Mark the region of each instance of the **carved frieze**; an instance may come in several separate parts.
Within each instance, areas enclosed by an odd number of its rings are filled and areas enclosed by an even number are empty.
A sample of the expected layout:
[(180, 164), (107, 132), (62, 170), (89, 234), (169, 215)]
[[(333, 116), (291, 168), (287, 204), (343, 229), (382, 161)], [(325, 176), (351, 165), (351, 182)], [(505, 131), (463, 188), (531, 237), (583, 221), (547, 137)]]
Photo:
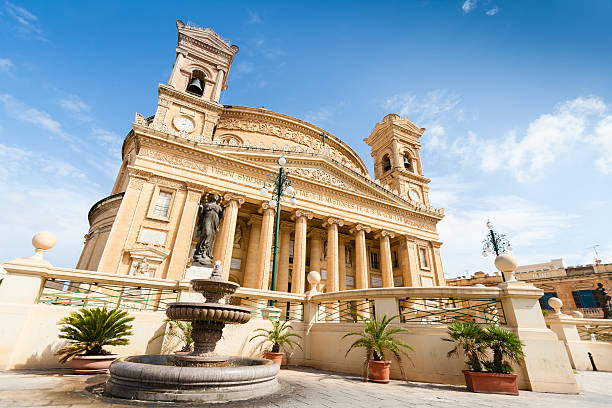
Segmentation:
[(184, 157), (171, 153), (160, 151), (156, 149), (142, 148), (140, 151), (140, 155), (153, 159), (162, 161), (167, 163), (185, 167), (199, 171), (203, 173), (207, 173), (207, 165), (203, 163)]
[(355, 191), (355, 188), (351, 185), (321, 169), (313, 168), (290, 168), (290, 174), (292, 174), (304, 177), (326, 184), (345, 189), (351, 191)]

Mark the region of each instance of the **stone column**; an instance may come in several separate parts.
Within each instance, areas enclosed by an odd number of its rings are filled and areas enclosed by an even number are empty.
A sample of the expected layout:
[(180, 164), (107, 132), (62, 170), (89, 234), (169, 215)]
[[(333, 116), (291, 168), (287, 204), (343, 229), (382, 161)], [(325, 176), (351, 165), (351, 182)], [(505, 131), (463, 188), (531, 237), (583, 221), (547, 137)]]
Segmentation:
[(368, 270), (367, 249), (365, 239), (365, 233), (370, 233), (371, 228), (358, 223), (349, 231), (355, 235), (355, 285), (356, 289), (366, 289), (369, 287), (368, 276)]
[(230, 272), (237, 217), (239, 208), (245, 201), (245, 197), (238, 194), (226, 193), (223, 198), (225, 208), (221, 224), (218, 232), (215, 238), (215, 243), (213, 255), (213, 263), (218, 260), (222, 261), (223, 279), (228, 281)]
[(224, 77), (224, 72), (223, 70), (219, 70), (217, 75), (217, 79), (215, 85), (213, 97), (214, 102), (218, 102), (220, 97), (220, 94), (222, 90)]
[(194, 189), (188, 186), (188, 191), (178, 227), (174, 246), (170, 258), (167, 274), (164, 278), (168, 279), (179, 280), (183, 278), (187, 261), (190, 255), (191, 245), (198, 213), (199, 205), (203, 191)]
[(327, 275), (326, 284), (327, 292), (334, 292), (338, 291), (339, 285), (339, 275), (338, 252), (338, 227), (344, 225), (343, 220), (333, 217), (329, 217), (323, 225), (323, 226), (327, 228), (328, 233), (327, 242)]
[(338, 239), (338, 277), (339, 285), (338, 289), (341, 291), (346, 290), (346, 261), (345, 236), (340, 235)]
[(137, 207), (142, 200), (142, 191), (146, 180), (150, 177), (150, 173), (138, 171), (131, 171), (128, 185), (114, 221), (97, 269), (98, 271), (108, 273), (118, 273), (120, 263), (127, 241), (128, 236), (135, 216)]
[(314, 271), (321, 272), (321, 265), (322, 243), (321, 239), (322, 237), (322, 231), (314, 229), (310, 233), (310, 245), (311, 243), (310, 252), (310, 271)]
[(381, 265), (382, 279), (383, 282), (382, 287), (394, 287), (393, 276), (393, 271), (391, 255), (390, 242), (390, 238), (394, 237), (393, 233), (385, 230), (381, 230), (375, 237), (379, 238), (380, 242)]
[(263, 214), (262, 224), (259, 241), (259, 246), (257, 260), (257, 269), (256, 287), (265, 290), (269, 290), (270, 262), (273, 236), (275, 209), (269, 205), (268, 201), (263, 201), (260, 210)]
[(276, 291), (288, 292), (289, 267), (290, 237), (293, 227), (292, 223), (285, 222), (281, 222), (280, 228), (279, 251), (280, 249), (277, 274)]
[(292, 278), (292, 293), (305, 293), (305, 279), (306, 271), (305, 267), (306, 255), (307, 227), (307, 220), (312, 219), (314, 214), (297, 209), (292, 217), (296, 223), (295, 232), (293, 265)]
[(402, 255), (400, 259), (401, 263), (403, 281), (403, 285), (407, 287), (416, 287), (420, 286), (419, 277), (418, 255), (416, 241), (411, 236), (404, 236), (401, 246)]
[(244, 270), (243, 286), (251, 288), (258, 288), (256, 283), (257, 275), (257, 262), (259, 243), (262, 221), (262, 217), (259, 215), (252, 215), (247, 223), (250, 225), (250, 231), (247, 249), (246, 262)]
[(436, 286), (446, 286), (442, 263), (441, 259), (440, 248), (442, 244), (441, 242), (431, 242), (432, 246), (432, 253), (433, 263), (436, 279)]

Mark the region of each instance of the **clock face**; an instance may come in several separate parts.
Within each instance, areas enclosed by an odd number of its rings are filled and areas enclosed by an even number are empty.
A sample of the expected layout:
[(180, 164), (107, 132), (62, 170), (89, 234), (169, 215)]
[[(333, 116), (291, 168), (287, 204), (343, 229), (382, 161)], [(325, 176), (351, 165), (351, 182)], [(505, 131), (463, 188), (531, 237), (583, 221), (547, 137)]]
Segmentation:
[(189, 118), (182, 116), (175, 117), (175, 118), (173, 122), (175, 127), (180, 131), (191, 132), (194, 128), (194, 122)]
[(410, 190), (409, 195), (410, 199), (414, 201), (420, 201), (420, 197), (417, 191), (415, 190)]

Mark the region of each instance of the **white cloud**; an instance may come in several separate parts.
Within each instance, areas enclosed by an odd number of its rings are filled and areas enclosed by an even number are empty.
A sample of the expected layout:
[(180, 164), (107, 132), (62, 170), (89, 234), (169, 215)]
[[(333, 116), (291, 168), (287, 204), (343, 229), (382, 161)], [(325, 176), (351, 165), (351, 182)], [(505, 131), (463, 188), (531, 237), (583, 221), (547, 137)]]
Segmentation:
[(426, 122), (437, 118), (441, 115), (451, 111), (457, 107), (461, 101), (458, 95), (445, 90), (436, 90), (428, 92), (422, 99), (411, 93), (405, 93), (393, 95), (387, 98), (383, 102), (383, 106), (388, 109), (395, 111), (401, 116), (409, 116), (413, 121), (420, 122)]
[[(543, 244), (547, 244), (571, 227), (576, 217), (536, 204), (518, 196), (510, 195), (481, 195), (478, 183), (463, 183), (455, 176), (434, 178), (431, 184), (430, 198), (433, 205), (445, 205), (445, 217), (438, 225), (440, 240), (444, 242), (442, 259), (445, 267), (445, 273), (451, 276), (461, 275), (467, 270), (472, 273), (478, 270), (493, 270), (492, 258), (481, 258), (482, 242), (487, 232), (485, 224), (488, 219), (492, 221), (496, 230), (507, 235), (515, 250), (515, 254), (521, 264), (540, 262), (547, 257), (540, 250)], [(560, 254), (547, 254), (554, 259)]]
[(495, 7), (487, 11), (486, 13), (488, 16), (492, 16), (496, 15), (499, 11), (499, 9), (496, 5)]
[(70, 95), (66, 97), (59, 100), (60, 106), (64, 109), (71, 112), (86, 112), (90, 110), (90, 107), (84, 102), (76, 95)]
[(37, 16), (33, 14), (23, 7), (18, 6), (6, 1), (4, 9), (9, 17), (10, 17), (19, 35), (29, 38), (36, 39), (42, 41), (48, 41), (42, 29), (39, 25)]
[(254, 12), (250, 10), (248, 10), (248, 17), (247, 22), (250, 24), (258, 24), (262, 22), (262, 21), (258, 13), (259, 12)]
[(462, 9), (465, 13), (469, 13), (471, 11), (476, 8), (477, 4), (477, 0), (465, 0), (465, 1), (462, 5)]
[(10, 94), (0, 94), (0, 102), (2, 102), (7, 113), (14, 118), (24, 122), (33, 124), (39, 128), (50, 133), (73, 142), (76, 140), (62, 129), (62, 125), (49, 114), (45, 111), (30, 107), (15, 98)]
[(601, 157), (596, 160), (596, 165), (601, 172), (605, 174), (612, 175), (612, 115), (609, 115), (600, 121), (595, 130), (595, 136), (592, 140), (593, 145), (595, 146)]
[[(543, 114), (529, 124), (523, 135), (517, 130), (508, 131), (505, 136), (500, 138), (482, 138), (472, 131), (468, 132), (468, 137), (456, 139), (448, 150), (462, 158), (464, 163), (476, 162), (482, 170), (490, 172), (505, 170), (511, 170), (518, 181), (525, 181), (537, 179), (547, 167), (571, 150), (591, 144), (596, 146), (601, 156), (597, 161), (600, 170), (607, 173), (609, 161), (607, 152), (612, 151), (612, 125), (602, 118), (608, 108), (601, 98), (590, 96), (567, 101), (561, 104), (551, 114)], [(599, 126), (595, 130), (598, 136), (594, 139), (590, 134), (597, 122)]]
[(4, 192), (0, 205), (0, 231), (7, 232), (0, 235), (0, 262), (32, 254), (31, 239), (34, 234), (40, 231), (50, 231), (57, 235), (58, 244), (44, 256), (56, 265), (71, 267), (75, 266), (82, 246), (82, 235), (88, 231), (87, 212), (91, 205), (102, 196), (98, 186), (86, 177), (82, 171), (71, 164), (49, 156), (48, 152), (42, 153), (0, 144), (0, 191)]
[(247, 61), (241, 61), (236, 64), (233, 68), (233, 72), (239, 74), (252, 72), (254, 68), (254, 63)]
[(0, 72), (11, 73), (14, 66), (13, 62), (10, 59), (6, 58), (0, 58)]
[(346, 104), (345, 100), (334, 104), (332, 104), (318, 107), (317, 109), (309, 111), (302, 115), (305, 121), (315, 124), (319, 124), (324, 123), (330, 121)]

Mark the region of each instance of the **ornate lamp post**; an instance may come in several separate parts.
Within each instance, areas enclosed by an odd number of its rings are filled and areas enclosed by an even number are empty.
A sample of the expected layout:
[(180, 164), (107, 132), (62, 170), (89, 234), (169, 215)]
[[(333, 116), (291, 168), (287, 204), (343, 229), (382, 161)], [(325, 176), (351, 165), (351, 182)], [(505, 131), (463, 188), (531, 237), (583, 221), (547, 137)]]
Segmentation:
[[(483, 251), (482, 253), (483, 257), (487, 257), (488, 253), (495, 252), (496, 256), (500, 256), (508, 251), (512, 251), (512, 247), (507, 237), (503, 234), (501, 234), (494, 230), (492, 224), (488, 219), (486, 226), (489, 232), (483, 241)], [(504, 274), (502, 272), (502, 278), (505, 283), (506, 280)]]
[(292, 197), (290, 201), (292, 205), (296, 205), (295, 190), (292, 185), (291, 181), (288, 177), (289, 171), (283, 167), (287, 162), (285, 158), (281, 156), (278, 160), (280, 167), (277, 173), (269, 173), (269, 180), (260, 190), (261, 196), (267, 196), (269, 192), (268, 187), (269, 185), (272, 189), (272, 198), (269, 202), (270, 207), (276, 207), (275, 226), (274, 230), (273, 251), (272, 278), (271, 291), (275, 291), (276, 285), (277, 266), (278, 246), (280, 223), (280, 203), (284, 194), (289, 195)]

